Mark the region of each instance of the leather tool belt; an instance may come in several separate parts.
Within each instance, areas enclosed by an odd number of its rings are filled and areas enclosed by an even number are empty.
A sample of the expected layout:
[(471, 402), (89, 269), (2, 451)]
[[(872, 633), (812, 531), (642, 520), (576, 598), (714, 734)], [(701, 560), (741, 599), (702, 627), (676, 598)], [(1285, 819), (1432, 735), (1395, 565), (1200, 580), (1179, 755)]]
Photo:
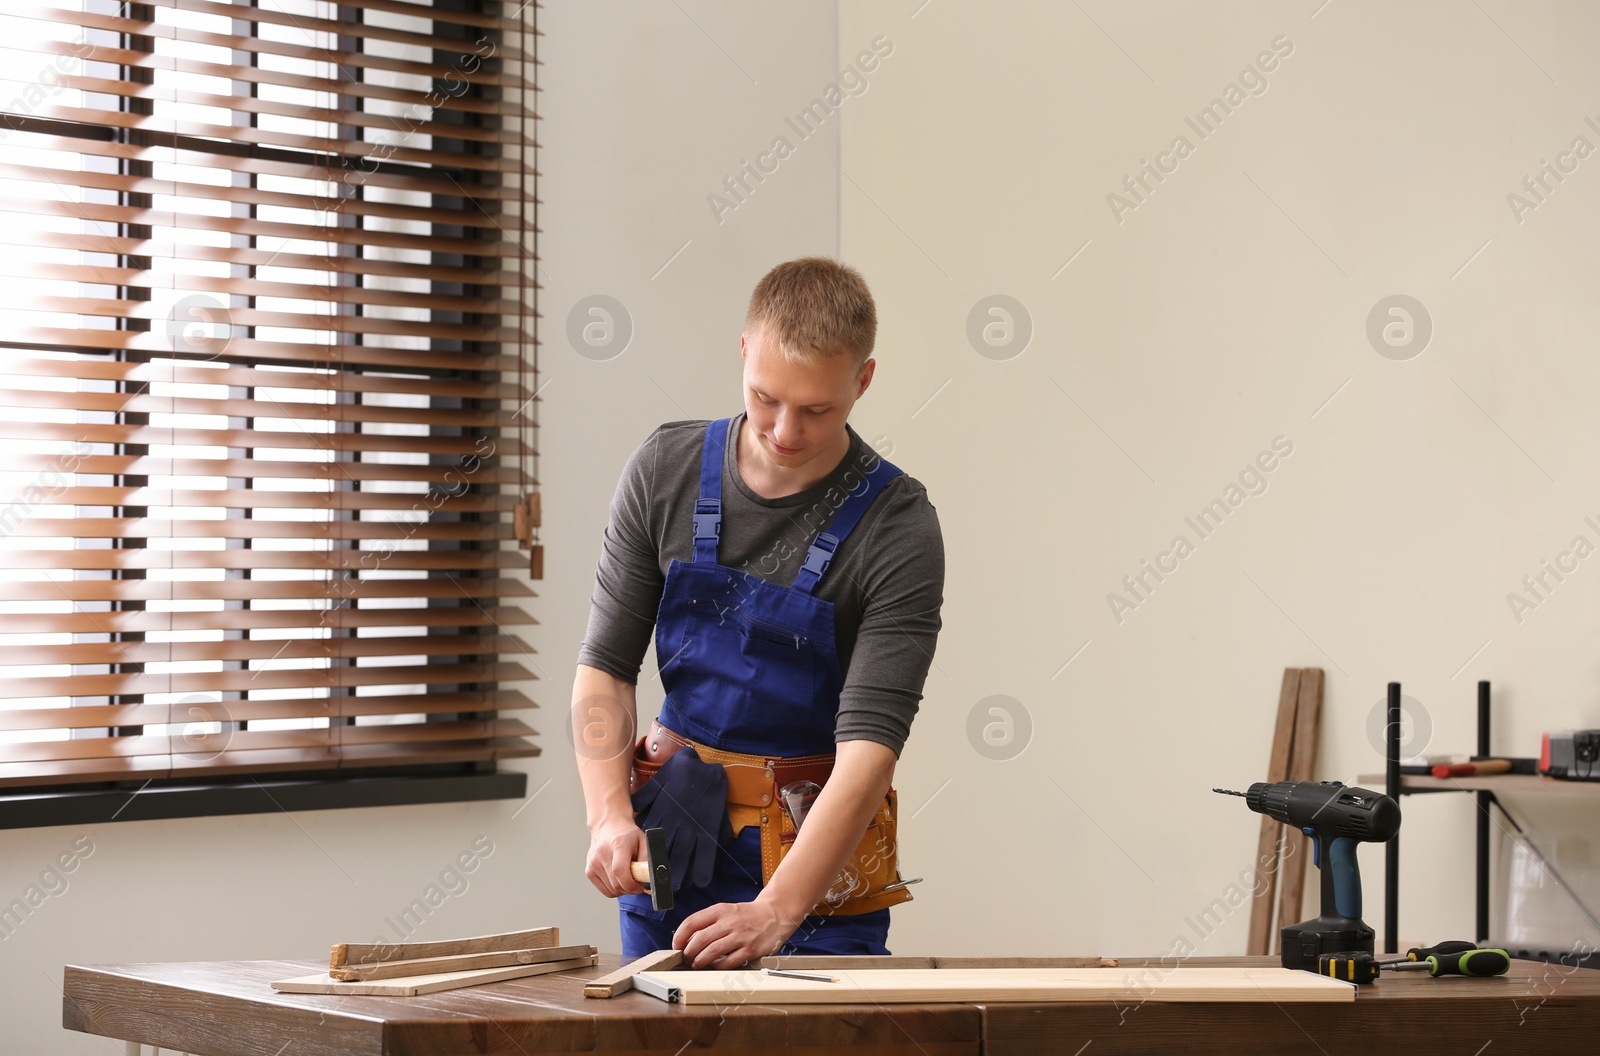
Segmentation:
[[(677, 750), (692, 745), (701, 761), (723, 765), (728, 777), (728, 816), (735, 837), (748, 825), (760, 826), (763, 886), (769, 882), (797, 835), (792, 822), (778, 800), (778, 790), (794, 782), (808, 780), (822, 787), (830, 776), (836, 757), (833, 753), (785, 758), (719, 751), (681, 736), (654, 721), (649, 733), (641, 738), (635, 753), (630, 780), (630, 792), (637, 791)], [(858, 915), (910, 901), (912, 896), (904, 887), (885, 892), (882, 888), (899, 880), (897, 857), (897, 796), (890, 788), (836, 882), (812, 910), (813, 915)]]

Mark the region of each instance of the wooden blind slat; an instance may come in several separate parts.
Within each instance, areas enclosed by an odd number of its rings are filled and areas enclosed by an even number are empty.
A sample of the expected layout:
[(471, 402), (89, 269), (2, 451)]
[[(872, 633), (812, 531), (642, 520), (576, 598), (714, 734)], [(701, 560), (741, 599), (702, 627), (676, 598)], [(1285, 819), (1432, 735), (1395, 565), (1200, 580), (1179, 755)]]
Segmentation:
[(217, 363), (193, 364), (169, 360), (146, 362), (115, 361), (83, 357), (67, 359), (38, 359), (9, 355), (0, 361), (0, 377), (8, 375), (115, 381), (145, 385), (165, 382), (243, 387), (301, 388), (352, 394), (387, 393), (483, 400), (512, 400), (520, 404), (534, 394), (507, 382), (481, 382), (439, 377), (406, 377), (389, 374), (337, 372), (325, 369), (267, 370)]
[[(41, 474), (60, 473), (69, 460), (73, 471), (89, 475), (179, 476), (184, 475), (273, 479), (299, 479), (348, 482), (353, 485), (375, 481), (434, 484), (442, 490), (453, 490), (466, 473), (475, 484), (527, 486), (535, 481), (517, 468), (495, 467), (476, 460), (485, 450), (447, 465), (413, 465), (377, 462), (283, 461), (272, 462), (241, 459), (177, 459), (148, 456), (108, 455), (87, 455), (67, 457), (63, 455), (19, 454), (6, 459), (11, 470)], [(22, 501), (35, 502), (28, 491), (23, 488)]]
[(472, 495), (452, 496), (443, 492), (423, 494), (342, 491), (318, 493), (262, 490), (216, 490), (168, 491), (138, 487), (98, 488), (70, 487), (46, 490), (36, 495), (26, 489), (0, 489), (0, 505), (19, 502), (42, 506), (139, 506), (229, 509), (300, 509), (320, 511), (407, 511), (425, 514), (447, 503), (451, 512), (510, 512), (517, 503), (513, 495)]
[(274, 250), (177, 244), (150, 239), (101, 234), (70, 234), (42, 231), (21, 242), (0, 224), (0, 245), (35, 245), (45, 248), (158, 259), (218, 262), (243, 267), (274, 267), (281, 270), (302, 270), (313, 273), (392, 277), (461, 283), (467, 285), (493, 285), (510, 283), (515, 277), (492, 258), (483, 266), (417, 264), (366, 257), (314, 256)]
[[(469, 456), (481, 450), (476, 439), (441, 436), (401, 436), (376, 433), (316, 432), (258, 429), (198, 429), (150, 426), (104, 425), (69, 425), (58, 423), (8, 421), (0, 418), (0, 438), (69, 442), (98, 442), (120, 444), (225, 447), (264, 449), (294, 449), (330, 452), (380, 452)], [(515, 440), (501, 439), (496, 452), (502, 456), (522, 453)], [(261, 406), (263, 416), (270, 414), (271, 404)]]
[[(12, 601), (75, 602), (226, 601), (291, 600), (333, 601), (358, 605), (361, 601), (402, 599), (489, 600), (533, 596), (533, 590), (522, 582), (508, 578), (483, 579), (474, 577), (377, 579), (324, 578), (296, 580), (135, 580), (81, 579), (65, 582), (11, 582), (6, 591)], [(42, 566), (24, 554), (22, 567), (37, 568)], [(392, 572), (392, 559), (370, 567)], [(365, 567), (354, 563), (349, 571), (365, 571)], [(507, 554), (503, 560), (518, 560), (516, 555)]]
[(531, 709), (538, 706), (521, 691), (495, 690), (466, 692), (371, 696), (329, 696), (312, 698), (199, 700), (165, 704), (82, 705), (71, 707), (0, 709), (0, 729), (9, 732), (55, 729), (89, 729), (179, 723), (330, 718), (384, 717), (513, 711)]
[(420, 608), (352, 608), (329, 597), (327, 606), (315, 609), (242, 609), (202, 612), (142, 610), (15, 615), (0, 613), (0, 634), (136, 634), (200, 630), (239, 631), (286, 628), (343, 630), (362, 628), (399, 628), (508, 627), (535, 624), (534, 618), (523, 609), (498, 605), (491, 610), (474, 605)]
[(213, 757), (203, 753), (142, 755), (126, 759), (107, 760), (101, 759), (44, 761), (0, 765), (0, 787), (79, 784), (128, 779), (132, 780), (280, 772), (334, 771), (352, 768), (481, 762), (539, 756), (540, 749), (520, 736), (489, 741), (453, 742), (434, 745), (350, 745), (337, 752), (330, 749), (297, 749), (254, 752), (224, 752)]
[(372, 403), (354, 404), (309, 402), (274, 397), (256, 399), (187, 397), (78, 391), (22, 390), (0, 388), (0, 412), (7, 408), (44, 408), (136, 414), (204, 415), (255, 418), (294, 419), (301, 422), (449, 426), (478, 431), (480, 435), (515, 424), (513, 411), (439, 410)]
[(44, 698), (62, 696), (99, 698), (114, 695), (224, 693), (276, 690), (339, 689), (373, 686), (450, 685), (526, 680), (534, 677), (518, 663), (478, 663), (337, 667), (296, 670), (241, 670), (153, 675), (140, 673), (81, 675), (62, 678), (42, 677), (15, 677), (0, 680), (0, 698)]
[[(266, 569), (340, 573), (423, 571), (481, 573), (527, 567), (526, 557), (518, 552), (498, 549), (466, 550), (413, 550), (399, 546), (407, 540), (401, 535), (394, 535), (394, 549), (331, 548), (316, 550), (220, 549), (215, 550), (131, 548), (111, 549), (47, 550), (0, 549), (0, 569), (74, 569), (87, 572), (105, 571), (126, 573), (155, 570), (208, 570), (253, 571)], [(48, 601), (62, 596), (55, 588), (69, 585), (53, 582), (48, 590), (36, 592)], [(8, 594), (23, 591), (29, 584), (17, 581), (8, 586)], [(331, 593), (344, 588), (335, 586), (327, 589)]]

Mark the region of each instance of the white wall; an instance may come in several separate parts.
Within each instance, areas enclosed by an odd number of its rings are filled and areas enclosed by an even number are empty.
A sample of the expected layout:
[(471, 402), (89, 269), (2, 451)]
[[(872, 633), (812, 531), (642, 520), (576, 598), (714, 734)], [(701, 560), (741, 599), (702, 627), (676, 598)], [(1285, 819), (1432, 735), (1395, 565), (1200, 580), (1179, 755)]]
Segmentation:
[[(870, 91), (844, 114), (843, 251), (875, 284), (882, 321), (879, 379), (856, 424), (894, 440), (896, 461), (926, 482), (944, 524), (950, 569), (941, 652), (899, 779), (911, 808), (944, 789), (906, 829), (906, 867), (929, 878), (896, 921), (897, 951), (1168, 953), (1186, 939), (1199, 955), (1243, 952), (1246, 913), (1204, 938), (1187, 925), (1251, 863), (1258, 819), (1208, 789), (1264, 779), (1281, 669), (1320, 665), (1328, 675), (1318, 776), (1348, 780), (1383, 768), (1366, 726), (1389, 680), (1399, 680), (1432, 722), (1431, 751), (1472, 751), (1476, 679), (1494, 681), (1498, 750), (1537, 755), (1540, 730), (1600, 724), (1595, 687), (1600, 565), (1587, 560), (1534, 611), (1514, 620), (1505, 596), (1579, 534), (1600, 545), (1593, 406), (1600, 386), (1594, 355), (1600, 156), (1586, 161), (1519, 223), (1506, 202), (1525, 176), (1581, 136), (1600, 149), (1592, 43), (1600, 11), (1579, 4), (1329, 3), (932, 3), (841, 4), (841, 54), (885, 33), (896, 47)], [(1402, 940), (1472, 937), (1471, 802), (1459, 796), (1405, 800)], [(1391, 293), (1418, 298), (1435, 324), (1426, 351), (1405, 361), (1380, 357), (1364, 334), (1368, 311)], [(1033, 321), (1032, 344), (1005, 362), (978, 356), (965, 335), (969, 310), (992, 293), (1020, 300)], [(1011, 762), (986, 760), (969, 744), (966, 717), (993, 693), (1016, 698), (1033, 719), (1032, 744)], [(1207, 540), (1183, 524), (1280, 435), (1294, 450)], [(1294, 49), (1207, 139), (1184, 125), (1279, 36)], [(1181, 532), (1197, 547), (1119, 623), (1106, 598)], [(1141, 204), (1116, 216), (1106, 196), (1182, 134), (1194, 149)], [(1524, 798), (1511, 805), (1581, 854), (1597, 815)], [(1383, 922), (1381, 850), (1363, 850), (1369, 924)]]
[[(783, 163), (766, 189), (717, 224), (705, 199), (740, 162), (771, 145), (782, 111), (812, 96), (834, 69), (836, 27), (833, 4), (749, 13), (739, 3), (547, 3), (543, 14), (542, 253), (545, 258), (542, 463), (548, 571), (529, 607), (543, 625), (523, 632), (540, 653), (520, 659), (549, 677), (526, 688), (545, 708), (527, 714), (548, 751), (528, 763), (530, 793), (550, 784), (524, 810), (517, 801), (0, 831), (0, 898), (9, 902), (82, 835), (93, 845), (62, 893), (46, 902), (0, 946), (0, 1049), (7, 1053), (104, 1053), (106, 1041), (60, 1030), (62, 965), (176, 960), (317, 959), (335, 941), (365, 941), (392, 932), (386, 924), (483, 835), (494, 848), (415, 936), (441, 938), (555, 923), (571, 941), (618, 949), (615, 909), (581, 875), (587, 841), (564, 717), (607, 502), (625, 456), (660, 420), (725, 413), (738, 405), (737, 338), (747, 292), (773, 260), (808, 253), (838, 253), (837, 125), (826, 126)], [(624, 302), (637, 329), (625, 354), (603, 363), (578, 356), (565, 340), (565, 316), (579, 299), (600, 292)], [(656, 273), (687, 239), (691, 242), (669, 267)]]

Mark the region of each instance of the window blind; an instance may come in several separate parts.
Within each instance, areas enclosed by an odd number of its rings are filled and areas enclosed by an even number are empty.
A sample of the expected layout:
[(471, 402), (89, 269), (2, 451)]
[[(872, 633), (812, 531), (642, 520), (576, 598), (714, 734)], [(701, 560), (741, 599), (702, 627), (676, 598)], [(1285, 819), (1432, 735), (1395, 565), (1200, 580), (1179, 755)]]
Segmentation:
[(0, 645), (0, 788), (446, 764), (479, 767), (538, 752), (530, 726), (506, 714), (535, 705), (507, 683), (530, 679), (525, 579), (536, 527), (536, 5), (483, 0), (8, 0), (0, 17)]

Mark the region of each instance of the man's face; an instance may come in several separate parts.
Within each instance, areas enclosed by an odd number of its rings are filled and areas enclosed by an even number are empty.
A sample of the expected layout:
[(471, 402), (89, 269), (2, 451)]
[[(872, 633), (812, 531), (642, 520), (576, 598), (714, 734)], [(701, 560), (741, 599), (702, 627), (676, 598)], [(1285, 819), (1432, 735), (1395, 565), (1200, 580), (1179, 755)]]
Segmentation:
[(837, 446), (852, 406), (869, 385), (876, 363), (869, 359), (858, 372), (851, 354), (829, 355), (812, 364), (795, 363), (784, 357), (775, 338), (770, 341), (760, 329), (746, 331), (741, 340), (746, 413), (765, 459), (785, 469), (798, 469), (819, 455), (838, 452)]

